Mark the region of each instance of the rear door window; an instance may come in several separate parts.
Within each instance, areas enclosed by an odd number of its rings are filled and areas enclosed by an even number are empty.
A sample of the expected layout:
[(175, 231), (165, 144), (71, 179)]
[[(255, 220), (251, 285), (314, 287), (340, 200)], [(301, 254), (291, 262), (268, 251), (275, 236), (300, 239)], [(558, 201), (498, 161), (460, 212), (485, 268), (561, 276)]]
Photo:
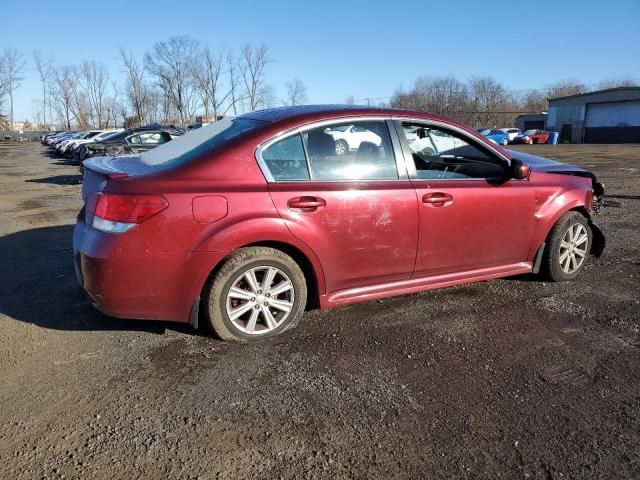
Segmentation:
[(394, 180), (398, 179), (397, 167), (390, 136), (386, 123), (382, 121), (372, 121), (349, 124), (337, 125), (326, 128), (317, 128), (304, 132), (303, 136), (310, 169), (310, 177), (312, 181), (378, 180)]
[(279, 181), (294, 181), (309, 180), (309, 172), (307, 166), (302, 139), (300, 133), (276, 142), (263, 151), (262, 157), (274, 180)]

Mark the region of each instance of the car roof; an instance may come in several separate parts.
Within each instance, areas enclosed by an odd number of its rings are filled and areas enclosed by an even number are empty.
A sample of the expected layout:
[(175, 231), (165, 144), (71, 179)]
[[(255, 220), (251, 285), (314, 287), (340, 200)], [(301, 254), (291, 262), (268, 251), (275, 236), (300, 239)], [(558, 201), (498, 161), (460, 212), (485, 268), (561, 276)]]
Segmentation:
[(355, 116), (389, 116), (416, 117), (428, 119), (444, 119), (438, 116), (423, 112), (417, 112), (398, 108), (380, 107), (375, 107), (356, 105), (303, 105), (305, 106), (283, 107), (278, 107), (246, 113), (240, 117), (269, 122), (277, 122), (285, 120), (298, 121), (308, 120), (309, 121), (319, 120), (327, 118)]

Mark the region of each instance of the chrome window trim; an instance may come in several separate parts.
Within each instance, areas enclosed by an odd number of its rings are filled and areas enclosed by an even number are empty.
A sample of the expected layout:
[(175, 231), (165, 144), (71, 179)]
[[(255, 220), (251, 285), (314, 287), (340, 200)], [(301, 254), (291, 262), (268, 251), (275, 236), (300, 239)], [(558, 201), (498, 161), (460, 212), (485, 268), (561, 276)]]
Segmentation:
[[(474, 137), (465, 130), (455, 125), (441, 121), (416, 117), (393, 116), (392, 120), (400, 124), (396, 128), (398, 136), (405, 134), (399, 130), (402, 122), (411, 122), (424, 124), (453, 131), (461, 135), (465, 140), (468, 139), (471, 145), (481, 143), (478, 139)], [(406, 140), (405, 136), (405, 142), (400, 141), (403, 145), (403, 149), (407, 171), (411, 180), (424, 181), (474, 181), (486, 181), (486, 178), (439, 179), (421, 179), (417, 177), (417, 173), (411, 152), (406, 152), (404, 146)], [(501, 161), (505, 162), (509, 167), (512, 161), (491, 145), (482, 143), (482, 146), (497, 157)]]
[[(255, 151), (255, 157), (260, 168), (268, 183), (358, 183), (407, 181), (409, 178), (406, 169), (406, 162), (396, 130), (391, 128), (392, 116), (387, 115), (385, 116), (350, 116), (317, 121), (306, 124), (286, 130), (281, 131), (258, 146)], [(311, 171), (303, 138), (301, 137), (305, 154), (305, 159), (310, 176), (310, 180), (276, 180), (271, 173), (261, 153), (275, 143), (288, 137), (296, 134), (301, 135), (306, 131), (338, 124), (364, 122), (375, 121), (385, 123), (392, 143), (392, 151), (395, 158), (396, 168), (398, 178), (394, 179), (353, 179), (331, 180), (313, 180), (311, 177)]]

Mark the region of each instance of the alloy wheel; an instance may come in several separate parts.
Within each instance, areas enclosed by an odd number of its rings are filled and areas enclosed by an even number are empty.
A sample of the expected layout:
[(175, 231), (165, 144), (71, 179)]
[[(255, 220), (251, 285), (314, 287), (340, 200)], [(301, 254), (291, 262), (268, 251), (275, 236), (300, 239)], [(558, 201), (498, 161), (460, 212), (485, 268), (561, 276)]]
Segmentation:
[(578, 271), (581, 267), (587, 255), (588, 241), (588, 235), (586, 227), (579, 223), (575, 223), (568, 228), (560, 243), (559, 261), (562, 271), (567, 274), (572, 274)]
[(344, 142), (343, 142), (340, 141), (335, 144), (335, 151), (336, 155), (340, 156), (345, 154), (346, 152), (346, 146)]
[(295, 295), (294, 286), (287, 274), (275, 266), (259, 266), (248, 269), (236, 277), (228, 291), (225, 305), (227, 314), (234, 327), (247, 334), (256, 335), (264, 335), (278, 328), (289, 316), (293, 310)]

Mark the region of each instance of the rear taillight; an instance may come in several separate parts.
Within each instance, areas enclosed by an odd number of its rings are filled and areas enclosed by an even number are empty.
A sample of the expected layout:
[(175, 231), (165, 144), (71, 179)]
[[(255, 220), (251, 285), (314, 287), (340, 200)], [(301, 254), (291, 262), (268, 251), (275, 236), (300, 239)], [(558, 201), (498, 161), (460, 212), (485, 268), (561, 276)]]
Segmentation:
[(88, 202), (89, 206), (95, 202), (94, 218), (92, 223), (93, 227), (99, 230), (110, 233), (121, 233), (146, 220), (157, 214), (167, 208), (168, 203), (162, 195), (126, 195), (103, 193), (96, 195), (93, 201)]

